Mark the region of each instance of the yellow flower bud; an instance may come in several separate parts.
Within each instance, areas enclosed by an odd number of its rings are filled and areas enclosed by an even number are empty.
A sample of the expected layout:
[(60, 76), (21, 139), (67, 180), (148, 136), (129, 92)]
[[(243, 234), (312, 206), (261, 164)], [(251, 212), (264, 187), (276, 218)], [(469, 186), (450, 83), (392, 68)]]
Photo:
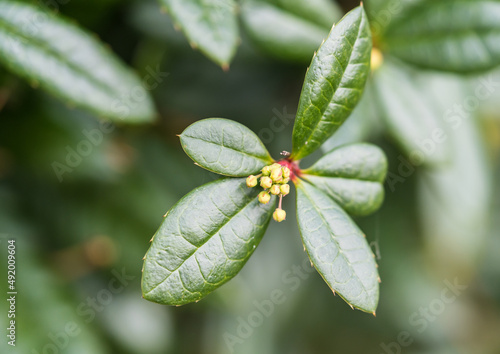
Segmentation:
[(280, 194), (280, 186), (276, 184), (275, 184), (271, 186), (270, 192), (271, 194), (276, 195)]
[(281, 166), (279, 163), (274, 163), (270, 166), (271, 170), (277, 169), (282, 167)]
[(273, 215), (273, 219), (278, 222), (281, 222), (286, 219), (286, 211), (282, 210), (284, 209), (277, 208), (274, 212)]
[(290, 180), (290, 178), (285, 178), (279, 183), (283, 184), (287, 184)]
[(260, 181), (260, 184), (262, 188), (267, 189), (271, 188), (271, 187), (273, 183), (272, 179), (269, 177), (262, 177)]
[(264, 176), (269, 176), (271, 172), (271, 166), (265, 166), (261, 171)]
[(258, 182), (257, 177), (253, 175), (249, 175), (251, 176), (247, 177), (246, 182), (247, 187), (252, 188), (256, 186)]
[(259, 193), (258, 198), (259, 202), (263, 204), (265, 204), (269, 203), (271, 197), (268, 192), (263, 191)]
[(283, 196), (285, 196), (289, 194), (290, 190), (290, 186), (288, 184), (284, 184), (280, 186), (280, 191)]
[(277, 169), (273, 169), (270, 176), (273, 181), (274, 182), (278, 183), (282, 181), (283, 178), (282, 173), (282, 169), (280, 168), (275, 168)]
[(282, 174), (284, 179), (285, 177), (285, 179), (290, 177), (290, 172), (291, 172), (289, 168), (285, 166), (283, 167), (282, 168)]
[(374, 48), (372, 49), (371, 58), (371, 64), (370, 62), (371, 70), (374, 71), (375, 71), (381, 67), (384, 61), (384, 58), (382, 53), (378, 48)]

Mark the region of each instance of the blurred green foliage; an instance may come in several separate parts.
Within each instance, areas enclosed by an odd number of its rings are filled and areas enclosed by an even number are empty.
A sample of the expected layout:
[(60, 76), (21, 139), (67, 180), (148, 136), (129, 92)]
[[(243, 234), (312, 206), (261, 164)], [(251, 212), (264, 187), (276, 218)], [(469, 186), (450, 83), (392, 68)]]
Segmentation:
[[(500, 352), (500, 267), (499, 248), (500, 210), (499, 159), (500, 155), (499, 70), (468, 78), (418, 70), (397, 61), (385, 60), (412, 77), (392, 88), (403, 95), (409, 83), (420, 99), (432, 100), (440, 118), (446, 116), (448, 160), (435, 166), (414, 166), (388, 126), (388, 119), (381, 104), (375, 74), (361, 103), (328, 146), (367, 139), (382, 147), (389, 157), (389, 178), (386, 184), (386, 200), (380, 212), (358, 221), (377, 255), (382, 282), (377, 318), (350, 309), (331, 293), (317, 273), (310, 273), (292, 212), (286, 222), (272, 226), (241, 274), (200, 303), (177, 308), (151, 304), (140, 297), (140, 274), (143, 256), (164, 212), (193, 187), (217, 178), (194, 165), (182, 152), (176, 135), (192, 122), (207, 117), (228, 117), (246, 125), (260, 135), (275, 159), (281, 150), (291, 150), (292, 119), (286, 117), (295, 112), (306, 66), (270, 58), (241, 31), (242, 42), (227, 73), (192, 48), (153, 1), (121, 1), (74, 0), (66, 2), (50, 2), (58, 11), (93, 32), (142, 77), (157, 69), (169, 74), (151, 93), (160, 117), (154, 126), (108, 125), (105, 133), (99, 118), (68, 106), (0, 68), (0, 229), (0, 293), (6, 294), (6, 239), (17, 239), (18, 345), (13, 351), (2, 336), (0, 352), (49, 353), (52, 347), (58, 353), (230, 353), (226, 334), (237, 336), (243, 326), (280, 289), (285, 300), (273, 306), (272, 315), (261, 315), (263, 324), (252, 328), (234, 347), (234, 353), (391, 353), (401, 346), (404, 353), (466, 353), (495, 354)], [(89, 153), (58, 179), (52, 163), (65, 163), (71, 150), (90, 140), (86, 134), (102, 135), (102, 142), (90, 145)], [(442, 293), (455, 282), (468, 287), (455, 297), (447, 290), (448, 302), (442, 301)], [(365, 2), (373, 26), (381, 24), (373, 14), (385, 8), (368, 6), (382, 1)], [(6, 302), (1, 301), (0, 326), (7, 329)], [(491, 92), (485, 96), (476, 94), (485, 81), (490, 82)], [(457, 105), (473, 107), (462, 115), (455, 112)], [(341, 1), (345, 11), (357, 5), (353, 2)]]

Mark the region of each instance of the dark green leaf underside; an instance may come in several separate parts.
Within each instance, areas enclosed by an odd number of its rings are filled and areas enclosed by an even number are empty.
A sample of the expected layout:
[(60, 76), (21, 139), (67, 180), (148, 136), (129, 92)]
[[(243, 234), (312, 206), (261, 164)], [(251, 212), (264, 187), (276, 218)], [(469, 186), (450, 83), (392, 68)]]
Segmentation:
[[(420, 228), (423, 244), (434, 264), (445, 266), (452, 272), (457, 269), (474, 269), (484, 250), (484, 244), (491, 233), (489, 219), (497, 217), (491, 206), (495, 196), (493, 185), (499, 178), (492, 178), (491, 162), (487, 151), (483, 125), (473, 114), (470, 119), (463, 119), (458, 115), (454, 116), (459, 120), (450, 121), (444, 127), (450, 150), (449, 163), (438, 168), (422, 170), (416, 175), (417, 191), (416, 206), (421, 221)], [(426, 95), (439, 97), (440, 112), (445, 112), (458, 103), (463, 101), (465, 97), (472, 97), (476, 93), (477, 85), (470, 85), (459, 77), (429, 74), (421, 77), (422, 83), (426, 85)]]
[(383, 44), (390, 53), (408, 62), (418, 66), (433, 69), (463, 73), (482, 71), (490, 69), (500, 64), (500, 2), (496, 1), (474, 0), (462, 0), (458, 1), (424, 1), (413, 10), (387, 28)]
[(371, 313), (375, 312), (378, 303), (379, 293), (378, 274), (373, 254), (362, 232), (344, 211), (330, 198), (321, 191), (305, 181), (298, 181), (297, 186), (297, 215), (299, 228), (305, 248), (313, 264), (331, 289), (338, 293), (347, 303), (363, 311)]
[(257, 173), (265, 166), (269, 164), (273, 161), (262, 142), (252, 131), (242, 124), (227, 119), (217, 118), (212, 118), (199, 121), (189, 126), (180, 136), (181, 144), (186, 153), (200, 166), (213, 172), (229, 176), (242, 177)]
[[(92, 36), (66, 20), (28, 4), (2, 0), (0, 4), (0, 62), (11, 71), (27, 80), (34, 86), (39, 86), (68, 103), (87, 109), (101, 116), (124, 122), (148, 122), (154, 120), (155, 114), (150, 97), (135, 74), (129, 70), (107, 49)], [(27, 19), (39, 19), (36, 21), (27, 21)]]
[(362, 7), (358, 7), (346, 15), (333, 29), (314, 57), (305, 77), (293, 132), (293, 158), (299, 160), (314, 151), (336, 131), (347, 118), (361, 98), (370, 69), (370, 61), (372, 42), (369, 26), (366, 15)]
[(443, 132), (443, 114), (437, 108), (435, 97), (421, 94), (427, 89), (425, 83), (420, 83), (416, 80), (419, 74), (387, 59), (383, 66), (375, 73), (373, 82), (375, 87), (374, 91), (379, 100), (383, 112), (382, 116), (387, 126), (388, 131), (396, 142), (400, 145), (406, 156), (414, 165), (424, 164), (437, 166), (448, 161), (450, 152), (450, 146)]
[(155, 236), (145, 258), (142, 281), (143, 296), (148, 300), (166, 305), (180, 305), (199, 300), (235, 276), (247, 261), (259, 243), (269, 223), (275, 203), (275, 199), (267, 205), (259, 204), (257, 196), (259, 190), (247, 188), (244, 179), (229, 178), (216, 181), (197, 188), (180, 200), (169, 212)]

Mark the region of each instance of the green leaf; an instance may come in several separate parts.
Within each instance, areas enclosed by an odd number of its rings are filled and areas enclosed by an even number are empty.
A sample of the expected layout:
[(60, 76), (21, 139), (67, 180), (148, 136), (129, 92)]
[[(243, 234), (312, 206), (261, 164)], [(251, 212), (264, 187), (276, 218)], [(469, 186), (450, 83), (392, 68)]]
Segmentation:
[(209, 58), (224, 68), (227, 68), (235, 53), (238, 42), (238, 25), (236, 15), (236, 4), (234, 0), (160, 0), (160, 2), (165, 8), (172, 18), (174, 22), (185, 34), (193, 48), (197, 48)]
[(194, 190), (179, 201), (168, 213), (161, 226), (154, 236), (151, 246), (146, 255), (143, 270), (142, 285), (143, 295), (147, 300), (168, 305), (180, 305), (199, 300), (235, 276), (247, 261), (259, 243), (269, 223), (275, 203), (275, 199), (266, 205), (260, 204), (258, 200), (258, 190), (246, 187), (245, 180), (229, 178), (209, 183)]
[(373, 254), (363, 233), (342, 209), (342, 208), (320, 190), (304, 181), (297, 182), (297, 213), (298, 223), (304, 246), (312, 263), (332, 290), (338, 293), (347, 303), (365, 312), (374, 313), (377, 307), (379, 294), (378, 274)]
[(206, 169), (219, 174), (236, 177), (241, 177), (256, 173), (274, 161), (272, 159), (258, 136), (245, 126), (231, 120), (219, 118), (211, 118), (199, 121), (187, 127), (180, 136), (181, 144), (186, 154), (200, 166)]
[(337, 130), (350, 114), (360, 99), (370, 70), (370, 60), (372, 41), (367, 17), (362, 7), (358, 7), (346, 15), (333, 29), (314, 57), (306, 75), (300, 98), (293, 134), (293, 148), (292, 157), (298, 161), (314, 151)]
[(438, 100), (433, 96), (422, 94), (426, 92), (426, 84), (421, 82), (417, 83), (417, 79), (420, 73), (408, 69), (391, 61), (386, 60), (383, 66), (374, 73), (374, 88), (383, 112), (382, 117), (392, 138), (398, 143), (411, 163), (415, 165), (425, 164), (430, 165), (439, 165), (448, 161), (450, 152), (449, 142), (442, 138), (443, 126), (443, 116), (436, 106)]
[(2, 0), (0, 4), (0, 63), (4, 65), (11, 71), (27, 80), (34, 86), (39, 86), (71, 105), (79, 106), (101, 116), (129, 123), (141, 123), (153, 121), (155, 117), (154, 107), (149, 95), (136, 75), (131, 71), (94, 37), (61, 17), (34, 6), (18, 2)]
[(387, 29), (381, 44), (383, 49), (409, 63), (425, 68), (462, 73), (467, 73), (487, 70), (500, 65), (500, 19), (500, 2), (489, 0), (470, 0), (450, 1), (441, 0), (437, 1), (422, 1), (409, 12), (392, 22)]
[(377, 210), (382, 204), (384, 197), (383, 183), (387, 172), (387, 160), (382, 150), (375, 145), (359, 143), (340, 147), (333, 150), (326, 154), (311, 167), (303, 171), (302, 177), (320, 189), (334, 199), (344, 210), (353, 215), (367, 215)]
[(243, 23), (249, 35), (256, 45), (266, 53), (283, 60), (295, 61), (305, 63), (310, 62), (314, 52), (320, 45), (323, 39), (328, 36), (328, 32), (334, 22), (340, 18), (341, 11), (331, 2), (327, 0), (316, 0), (312, 1), (292, 0), (261, 1), (249, 0), (243, 2), (241, 9)]

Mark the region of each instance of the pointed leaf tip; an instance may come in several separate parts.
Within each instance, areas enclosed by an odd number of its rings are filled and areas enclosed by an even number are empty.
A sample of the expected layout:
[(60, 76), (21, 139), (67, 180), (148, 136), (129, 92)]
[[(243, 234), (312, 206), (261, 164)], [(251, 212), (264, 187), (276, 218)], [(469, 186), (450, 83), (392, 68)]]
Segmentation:
[(320, 190), (305, 181), (301, 181), (297, 185), (297, 219), (303, 243), (310, 259), (329, 287), (347, 302), (351, 306), (369, 313), (375, 311), (378, 303), (379, 291), (378, 274), (375, 261), (371, 256), (371, 250), (367, 240), (363, 238), (362, 233), (356, 225), (345, 212), (329, 197)]
[(235, 53), (237, 46), (239, 34), (238, 24), (236, 14), (236, 2), (233, 0), (206, 0), (202, 1), (196, 0), (160, 0), (161, 4), (166, 7), (175, 24), (176, 30), (180, 30), (184, 33), (193, 49), (198, 49), (214, 62), (220, 65), (231, 61)]
[(347, 14), (337, 25), (333, 27), (328, 37), (315, 55), (307, 72), (301, 94), (293, 132), (293, 147), (292, 156), (295, 160), (299, 160), (313, 152), (318, 148), (338, 129), (351, 113), (361, 98), (370, 70), (370, 58), (372, 47), (372, 39), (369, 25), (364, 9), (359, 7)]

